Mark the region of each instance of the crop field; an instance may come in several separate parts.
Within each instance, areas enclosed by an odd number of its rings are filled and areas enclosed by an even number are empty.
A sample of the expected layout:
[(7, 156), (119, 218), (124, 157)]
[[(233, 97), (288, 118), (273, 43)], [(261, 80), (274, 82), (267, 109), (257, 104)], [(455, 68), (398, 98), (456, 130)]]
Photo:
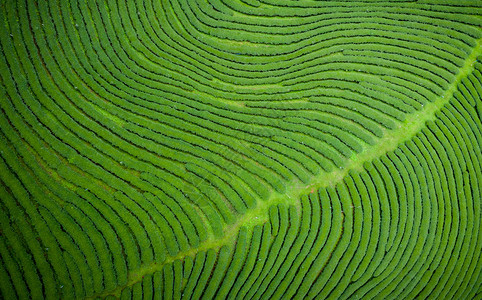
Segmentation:
[(0, 299), (474, 299), (482, 299), (482, 45), (482, 1), (449, 0), (393, 1), (239, 0), (0, 0)]

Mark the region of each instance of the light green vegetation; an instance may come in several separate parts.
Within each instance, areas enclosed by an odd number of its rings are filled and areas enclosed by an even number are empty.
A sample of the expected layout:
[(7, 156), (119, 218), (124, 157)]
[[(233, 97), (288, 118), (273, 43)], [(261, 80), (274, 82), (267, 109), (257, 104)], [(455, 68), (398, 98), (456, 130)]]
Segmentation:
[(482, 298), (482, 62), (482, 6), (480, 1), (319, 1), (237, 0), (41, 1), (7, 0), (0, 3), (0, 298), (90, 299), (119, 297), (123, 299), (474, 299)]

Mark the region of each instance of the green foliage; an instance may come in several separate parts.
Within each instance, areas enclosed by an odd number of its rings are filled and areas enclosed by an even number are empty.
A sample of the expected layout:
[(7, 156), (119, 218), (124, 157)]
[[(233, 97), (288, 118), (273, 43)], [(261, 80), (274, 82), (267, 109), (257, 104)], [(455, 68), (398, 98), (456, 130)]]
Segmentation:
[(0, 299), (78, 299), (82, 298), (165, 299), (478, 299), (482, 298), (482, 62), (482, 4), (478, 1), (307, 1), (276, 0), (46, 1), (7, 0), (0, 3)]

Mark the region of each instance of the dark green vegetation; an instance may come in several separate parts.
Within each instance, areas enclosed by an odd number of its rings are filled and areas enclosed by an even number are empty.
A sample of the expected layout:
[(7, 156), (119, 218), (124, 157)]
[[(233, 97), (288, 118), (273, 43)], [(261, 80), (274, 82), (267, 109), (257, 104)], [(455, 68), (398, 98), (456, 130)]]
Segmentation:
[(185, 299), (327, 299), (482, 299), (482, 242), (481, 213), (482, 183), (482, 65), (478, 60), (482, 54), (481, 1), (355, 2), (249, 0), (1, 0), (0, 13), (0, 298), (90, 298), (101, 297)]

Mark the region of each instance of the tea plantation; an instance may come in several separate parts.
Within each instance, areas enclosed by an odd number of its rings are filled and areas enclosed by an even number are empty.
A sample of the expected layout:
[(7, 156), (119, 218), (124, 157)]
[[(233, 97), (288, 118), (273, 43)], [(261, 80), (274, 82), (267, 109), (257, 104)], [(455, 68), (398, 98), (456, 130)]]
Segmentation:
[(482, 44), (482, 2), (461, 0), (381, 1), (252, 0), (1, 0), (0, 5), (0, 299), (482, 299)]

